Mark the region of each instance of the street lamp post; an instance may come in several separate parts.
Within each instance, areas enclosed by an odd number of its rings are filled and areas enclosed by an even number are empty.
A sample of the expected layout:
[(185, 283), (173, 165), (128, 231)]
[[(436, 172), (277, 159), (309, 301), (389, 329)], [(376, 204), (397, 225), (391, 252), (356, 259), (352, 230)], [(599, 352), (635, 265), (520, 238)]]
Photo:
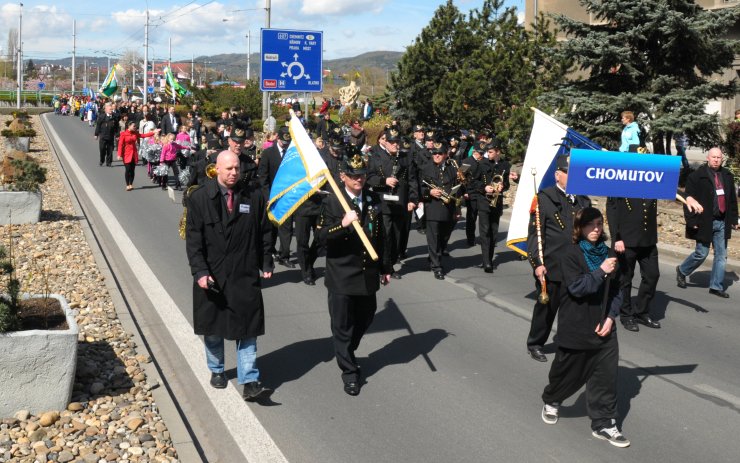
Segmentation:
[(22, 10), (23, 4), (19, 2), (19, 17), (18, 40), (18, 56), (17, 89), (18, 89), (17, 96), (17, 108), (20, 109), (21, 107), (21, 94), (23, 87), (23, 69), (22, 46)]

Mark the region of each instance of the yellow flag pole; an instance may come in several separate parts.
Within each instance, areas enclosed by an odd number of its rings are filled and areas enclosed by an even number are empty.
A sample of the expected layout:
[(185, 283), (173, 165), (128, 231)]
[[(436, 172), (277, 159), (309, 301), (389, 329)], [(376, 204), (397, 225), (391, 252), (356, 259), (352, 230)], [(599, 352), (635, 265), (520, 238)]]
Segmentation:
[[(352, 224), (355, 230), (359, 236), (362, 242), (373, 261), (378, 261), (378, 256), (375, 250), (359, 222), (360, 221), (353, 221)], [(345, 213), (349, 212), (351, 209), (343, 193), (330, 172), (326, 177), (328, 182), (338, 199)]]

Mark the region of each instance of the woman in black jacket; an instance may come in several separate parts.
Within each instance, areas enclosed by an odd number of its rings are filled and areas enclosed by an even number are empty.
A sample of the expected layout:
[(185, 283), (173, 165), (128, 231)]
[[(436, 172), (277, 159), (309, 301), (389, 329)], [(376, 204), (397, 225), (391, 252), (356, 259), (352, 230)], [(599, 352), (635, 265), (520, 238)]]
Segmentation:
[(616, 447), (626, 447), (631, 444), (620, 432), (616, 425), (617, 411), (617, 373), (619, 352), (614, 320), (618, 316), (622, 298), (616, 278), (616, 258), (614, 252), (607, 247), (602, 214), (598, 209), (587, 207), (577, 212), (574, 219), (573, 244), (565, 249), (561, 261), (564, 287), (567, 288), (562, 297), (558, 314), (557, 351), (549, 375), (549, 382), (541, 396), (545, 404), (542, 410), (542, 420), (549, 425), (558, 422), (558, 409), (560, 404), (586, 384), (586, 397), (588, 413), (592, 421), (592, 435), (599, 439), (606, 440)]

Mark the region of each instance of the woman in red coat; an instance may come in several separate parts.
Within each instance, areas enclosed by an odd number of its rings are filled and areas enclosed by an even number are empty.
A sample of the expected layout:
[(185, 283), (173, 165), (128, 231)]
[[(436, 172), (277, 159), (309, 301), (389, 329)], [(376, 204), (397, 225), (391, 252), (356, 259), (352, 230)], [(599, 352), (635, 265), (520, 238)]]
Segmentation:
[(131, 121), (127, 125), (127, 130), (121, 133), (119, 137), (118, 150), (118, 159), (122, 159), (125, 167), (125, 173), (126, 191), (131, 191), (133, 186), (135, 167), (138, 161), (138, 139), (150, 137), (158, 133), (160, 129), (143, 134), (138, 133), (136, 126), (136, 122)]

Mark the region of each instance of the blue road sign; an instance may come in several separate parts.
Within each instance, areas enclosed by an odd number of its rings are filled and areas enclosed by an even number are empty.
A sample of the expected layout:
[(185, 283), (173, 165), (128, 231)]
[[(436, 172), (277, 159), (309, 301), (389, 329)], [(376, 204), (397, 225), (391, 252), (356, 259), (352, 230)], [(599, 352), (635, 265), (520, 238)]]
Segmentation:
[(321, 92), (323, 87), (322, 71), (323, 71), (322, 53), (323, 31), (301, 31), (293, 30), (261, 29), (261, 56), (260, 89), (266, 91)]
[(148, 86), (147, 89), (147, 93), (152, 94), (154, 93), (154, 87), (152, 86)]
[(39, 90), (44, 90), (45, 86), (45, 83), (41, 81), (37, 84)]

